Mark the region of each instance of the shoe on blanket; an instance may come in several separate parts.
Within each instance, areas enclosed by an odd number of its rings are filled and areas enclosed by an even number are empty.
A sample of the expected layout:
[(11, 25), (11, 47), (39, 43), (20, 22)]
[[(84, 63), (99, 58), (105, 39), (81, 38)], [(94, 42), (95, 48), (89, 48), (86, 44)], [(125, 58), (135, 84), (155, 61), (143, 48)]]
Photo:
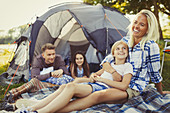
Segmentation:
[(11, 92), (9, 92), (5, 95), (4, 100), (5, 101), (9, 103), (15, 103), (14, 96)]
[[(29, 107), (22, 107), (22, 108), (15, 111), (15, 113), (39, 113), (36, 111), (31, 111), (31, 108)], [(29, 112), (29, 110), (30, 110), (30, 111)]]
[(2, 106), (1, 104), (2, 109), (1, 107), (2, 110), (11, 111), (15, 111), (16, 110), (16, 106), (13, 104), (9, 104), (8, 102), (4, 101), (2, 104), (1, 102)]
[(26, 107), (34, 105), (38, 102), (38, 100), (24, 99), (20, 99), (16, 101), (16, 107), (18, 108), (22, 108), (23, 106)]

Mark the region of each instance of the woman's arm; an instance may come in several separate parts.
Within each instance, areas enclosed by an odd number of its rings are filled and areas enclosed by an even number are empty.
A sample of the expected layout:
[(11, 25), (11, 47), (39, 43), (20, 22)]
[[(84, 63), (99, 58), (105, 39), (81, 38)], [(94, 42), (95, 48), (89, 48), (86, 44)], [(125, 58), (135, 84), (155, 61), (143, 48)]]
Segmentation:
[(155, 83), (155, 87), (156, 87), (158, 92), (161, 94), (170, 94), (170, 91), (163, 91), (162, 88), (162, 82), (158, 82), (160, 83)]
[(163, 94), (162, 87), (162, 83), (160, 81), (159, 83), (155, 83), (155, 87), (156, 87), (158, 92), (161, 94)]
[(116, 81), (118, 81), (118, 82), (122, 80), (122, 76), (118, 73), (116, 71), (110, 64), (111, 63), (106, 62), (102, 65), (104, 70), (112, 74), (113, 75), (113, 79)]
[(97, 74), (99, 77), (102, 73), (103, 75), (104, 69), (103, 68), (98, 71), (94, 73)]
[(127, 73), (129, 74), (124, 75), (123, 80), (120, 82), (114, 81), (107, 79), (99, 77), (101, 78), (97, 78), (96, 76), (95, 80), (101, 82), (105, 83), (110, 86), (114, 88), (119, 89), (125, 91), (128, 87), (132, 77), (132, 74)]

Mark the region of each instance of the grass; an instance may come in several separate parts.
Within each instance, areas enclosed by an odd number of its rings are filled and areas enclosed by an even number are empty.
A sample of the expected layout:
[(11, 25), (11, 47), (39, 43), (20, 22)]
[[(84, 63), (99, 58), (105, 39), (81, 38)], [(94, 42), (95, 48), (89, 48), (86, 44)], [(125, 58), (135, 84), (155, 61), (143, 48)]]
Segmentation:
[[(8, 85), (4, 86), (1, 86), (0, 84), (0, 102), (4, 97), (4, 92), (5, 94), (7, 87), (8, 89)], [(8, 91), (14, 88), (16, 88), (22, 85), (24, 83), (18, 83), (20, 84), (11, 85), (8, 90)]]
[[(169, 70), (170, 64), (170, 54), (165, 54), (164, 61), (164, 65), (162, 74), (163, 78), (163, 82), (162, 80), (163, 86), (163, 90), (165, 90), (170, 91), (170, 86), (169, 88), (170, 84), (170, 75), (169, 77), (170, 73), (170, 68)], [(8, 86), (1, 86), (0, 84), (0, 101), (4, 98), (4, 94)], [(160, 55), (162, 58), (163, 54), (163, 51), (162, 53), (164, 46), (164, 41), (160, 41), (159, 43), (160, 47), (160, 51), (161, 51)], [(18, 83), (20, 84), (11, 85), (9, 88), (9, 90), (13, 88), (15, 88), (22, 85), (24, 83)], [(0, 69), (0, 74), (5, 71), (5, 70), (2, 66)], [(5, 65), (4, 67), (6, 67)]]

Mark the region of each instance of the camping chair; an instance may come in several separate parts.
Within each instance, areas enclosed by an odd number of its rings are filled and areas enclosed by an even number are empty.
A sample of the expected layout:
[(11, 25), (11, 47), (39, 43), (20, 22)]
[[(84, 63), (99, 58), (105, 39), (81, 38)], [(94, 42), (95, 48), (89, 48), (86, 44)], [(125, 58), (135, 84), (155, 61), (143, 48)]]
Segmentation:
[(170, 39), (163, 40), (165, 41), (165, 46), (163, 52), (162, 63), (161, 70), (160, 74), (162, 75), (163, 66), (164, 62), (165, 53), (170, 53), (170, 46), (168, 46), (168, 42), (170, 42)]

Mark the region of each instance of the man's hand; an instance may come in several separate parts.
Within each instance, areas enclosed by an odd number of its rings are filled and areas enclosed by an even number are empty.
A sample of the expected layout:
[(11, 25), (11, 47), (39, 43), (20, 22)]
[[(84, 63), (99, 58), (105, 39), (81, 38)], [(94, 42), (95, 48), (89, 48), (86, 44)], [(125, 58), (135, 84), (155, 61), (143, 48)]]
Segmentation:
[(51, 76), (55, 78), (59, 78), (62, 77), (63, 73), (63, 70), (61, 69), (57, 69), (59, 70), (55, 70), (54, 72), (51, 72)]

